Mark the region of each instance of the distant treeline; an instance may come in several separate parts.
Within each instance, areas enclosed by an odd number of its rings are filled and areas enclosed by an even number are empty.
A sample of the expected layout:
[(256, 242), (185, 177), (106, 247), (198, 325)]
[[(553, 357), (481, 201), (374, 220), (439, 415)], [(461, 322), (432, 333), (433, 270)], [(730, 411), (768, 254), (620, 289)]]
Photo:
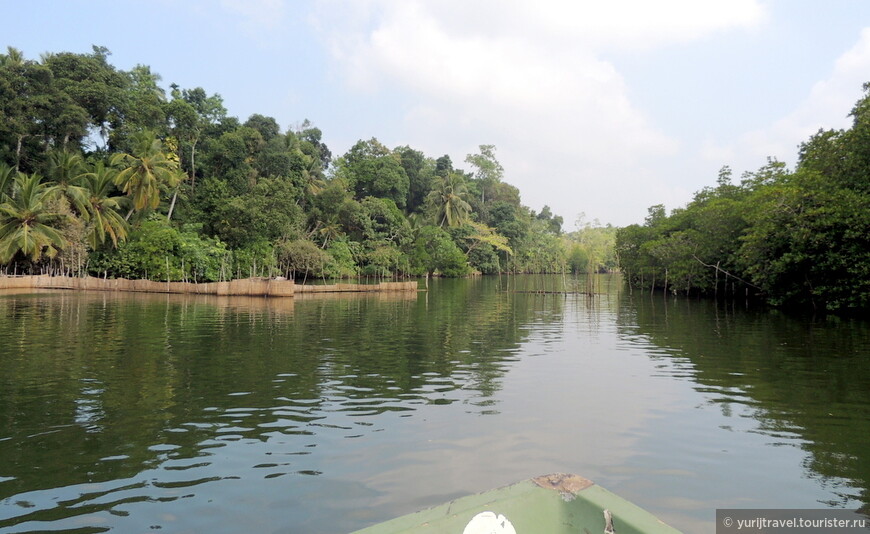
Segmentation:
[(662, 289), (674, 293), (761, 297), (774, 305), (840, 312), (870, 310), (870, 84), (864, 84), (865, 93), (852, 110), (853, 124), (848, 130), (821, 130), (800, 146), (797, 167), (792, 171), (773, 159), (756, 172), (744, 174), (739, 184), (733, 184), (729, 167), (721, 169), (716, 186), (702, 189), (685, 208), (673, 210), (669, 216), (661, 205), (651, 207), (645, 224), (620, 228), (615, 241), (621, 267), (634, 287)]
[(278, 274), (299, 278), (441, 274), (454, 277), (470, 273), (587, 271), (613, 268), (612, 240), (615, 229), (588, 226), (570, 237), (562, 233), (562, 219), (545, 207), (538, 214), (522, 205), (518, 189), (503, 181), (504, 172), (490, 144), (464, 159), (471, 171), (458, 169), (447, 155), (434, 159), (406, 145), (390, 149), (374, 138), (357, 142), (346, 154), (334, 158), (319, 129), (307, 121), (283, 131), (271, 116), (255, 114), (243, 122), (227, 113), (220, 96), (199, 88), (161, 87), (161, 77), (142, 64), (124, 72), (108, 63), (109, 50), (97, 46), (90, 54), (46, 53), (36, 62), (12, 47), (0, 56), (0, 270), (10, 273), (65, 273), (162, 280), (205, 281)]

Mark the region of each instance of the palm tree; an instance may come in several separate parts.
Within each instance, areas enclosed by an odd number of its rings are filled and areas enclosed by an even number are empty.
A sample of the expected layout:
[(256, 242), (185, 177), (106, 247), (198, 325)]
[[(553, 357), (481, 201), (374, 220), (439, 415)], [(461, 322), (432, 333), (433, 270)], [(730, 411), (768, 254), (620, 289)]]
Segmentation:
[(56, 227), (68, 216), (58, 213), (52, 203), (58, 191), (52, 186), (42, 183), (42, 178), (37, 174), (28, 175), (20, 174), (15, 179), (12, 197), (6, 197), (6, 201), (0, 204), (0, 262), (8, 263), (20, 252), (35, 262), (39, 261), (44, 254), (51, 259), (67, 244)]
[(15, 168), (8, 165), (0, 161), (0, 201), (2, 201), (5, 195), (14, 181), (14, 178), (16, 174)]
[(64, 150), (51, 152), (49, 156), (49, 178), (55, 182), (57, 192), (63, 195), (80, 216), (86, 217), (87, 191), (79, 185), (83, 178), (83, 174), (85, 170), (84, 161), (81, 155)]
[(296, 202), (297, 205), (301, 204), (304, 210), (306, 208), (312, 197), (319, 195), (325, 188), (327, 184), (323, 178), (322, 172), (320, 166), (320, 160), (303, 153), (297, 149), (296, 152), (301, 159), (302, 165), (301, 175), (303, 190)]
[(0, 54), (0, 67), (19, 67), (25, 63), (24, 55), (20, 50), (11, 46), (7, 46), (7, 54)]
[(467, 194), (467, 188), (461, 175), (449, 172), (446, 176), (437, 178), (434, 189), (427, 195), (427, 202), (435, 214), (435, 220), (441, 228), (445, 225), (451, 227), (460, 226), (467, 221), (472, 208), (464, 198)]
[(99, 162), (94, 166), (92, 171), (82, 175), (83, 181), (83, 188), (86, 192), (86, 204), (87, 208), (85, 217), (88, 222), (87, 233), (88, 243), (93, 250), (105, 242), (107, 235), (112, 241), (113, 245), (117, 248), (118, 242), (126, 239), (129, 228), (127, 223), (118, 211), (120, 197), (109, 197), (118, 171)]
[(326, 221), (321, 221), (315, 229), (316, 233), (324, 240), (321, 247), (323, 250), (327, 247), (330, 240), (334, 240), (338, 238), (342, 235), (342, 229), (337, 215), (333, 215)]
[(134, 136), (132, 154), (117, 154), (112, 157), (111, 164), (122, 168), (115, 177), (114, 181), (131, 199), (133, 205), (124, 220), (128, 220), (134, 211), (141, 211), (147, 208), (154, 209), (160, 204), (161, 188), (174, 187), (180, 182), (182, 176), (179, 170), (178, 161), (171, 158), (163, 151), (163, 145), (153, 132), (145, 131)]
[(302, 173), (303, 182), (307, 193), (313, 196), (318, 194), (322, 191), (326, 184), (322, 177), (322, 173), (319, 160), (306, 154), (301, 154), (304, 162)]

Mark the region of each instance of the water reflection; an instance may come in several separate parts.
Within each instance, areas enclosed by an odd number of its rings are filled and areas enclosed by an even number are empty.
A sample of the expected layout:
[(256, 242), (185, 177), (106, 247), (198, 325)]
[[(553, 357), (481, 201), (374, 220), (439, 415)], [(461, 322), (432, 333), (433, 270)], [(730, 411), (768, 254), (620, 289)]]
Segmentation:
[(516, 324), (525, 320), (523, 311), (511, 305), (508, 293), (478, 292), (467, 285), (444, 300), (441, 295), (393, 294), (297, 299), (248, 299), (193, 296), (49, 293), (0, 296), (0, 364), (4, 370), (0, 383), (0, 527), (71, 529), (87, 524), (85, 532), (109, 528), (139, 503), (168, 503), (185, 498), (213, 503), (222, 486), (256, 477), (268, 481), (287, 476), (309, 478), (327, 471), (350, 442), (381, 433), (425, 406), (461, 404), (467, 412), (497, 414), (495, 393), (522, 335)]
[(283, 300), (204, 296), (61, 293), (0, 294), (0, 531), (135, 532), (164, 528), (176, 532), (342, 532), (468, 494), (547, 472), (572, 471), (588, 476), (687, 532), (710, 531), (716, 507), (802, 507), (864, 504), (870, 475), (870, 382), (870, 330), (865, 322), (805, 322), (773, 313), (626, 293), (616, 277), (598, 277), (590, 296), (585, 282), (555, 276), (430, 281), (430, 291), (417, 294), (323, 295)]
[[(698, 408), (716, 410), (722, 415), (721, 431), (757, 434), (765, 445), (781, 452), (763, 455), (770, 463), (754, 472), (744, 471), (745, 485), (764, 484), (777, 461), (793, 455), (783, 453), (783, 447), (801, 451), (795, 460), (802, 468), (804, 477), (815, 481), (819, 490), (813, 495), (799, 495), (785, 488), (770, 492), (766, 503), (796, 508), (801, 498), (804, 506), (858, 507), (870, 502), (867, 490), (870, 479), (870, 326), (866, 321), (851, 319), (810, 319), (790, 316), (775, 311), (746, 309), (736, 304), (633, 295), (619, 311), (620, 334), (630, 343), (648, 342), (658, 349), (650, 352), (650, 357), (662, 363), (661, 373), (672, 378), (692, 381), (694, 390), (702, 394), (704, 405)], [(711, 465), (698, 471), (727, 469), (727, 465)], [(727, 499), (745, 506), (732, 496)], [(722, 438), (727, 445), (733, 441)]]

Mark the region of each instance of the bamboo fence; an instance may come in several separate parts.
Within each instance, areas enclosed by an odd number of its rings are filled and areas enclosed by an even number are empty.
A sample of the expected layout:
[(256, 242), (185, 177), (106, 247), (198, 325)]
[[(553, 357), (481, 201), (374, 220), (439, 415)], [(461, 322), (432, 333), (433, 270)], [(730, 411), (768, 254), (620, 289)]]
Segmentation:
[(330, 293), (351, 292), (355, 293), (376, 292), (417, 291), (417, 282), (383, 282), (376, 284), (347, 284), (343, 283), (326, 285), (297, 285), (291, 280), (285, 280), (265, 278), (251, 278), (209, 283), (165, 282), (146, 280), (109, 279), (90, 277), (79, 277), (36, 275), (29, 276), (0, 276), (0, 290), (9, 289), (53, 289), (159, 293), (190, 294), (205, 294), (225, 296), (248, 296), (291, 297), (298, 293)]

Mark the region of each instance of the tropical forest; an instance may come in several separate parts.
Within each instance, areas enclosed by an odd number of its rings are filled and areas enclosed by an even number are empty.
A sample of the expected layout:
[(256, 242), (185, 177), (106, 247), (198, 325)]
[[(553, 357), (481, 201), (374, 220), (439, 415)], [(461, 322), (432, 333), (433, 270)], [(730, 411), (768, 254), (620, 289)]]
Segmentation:
[(614, 270), (614, 227), (582, 222), (571, 235), (562, 232), (563, 220), (546, 206), (537, 213), (522, 204), (519, 190), (504, 180), (505, 172), (492, 145), (482, 145), (458, 167), (449, 156), (431, 157), (409, 146), (387, 147), (374, 137), (357, 141), (343, 156), (331, 153), (320, 130), (307, 119), (285, 130), (269, 115), (254, 114), (243, 121), (228, 114), (221, 97), (202, 88), (163, 87), (161, 77), (144, 64), (123, 72), (109, 63), (109, 49), (94, 46), (92, 54), (46, 53), (37, 62), (11, 47), (0, 58), (0, 268), (7, 274), (42, 273), (193, 282), (264, 276), (285, 276), (301, 281), (355, 277), (462, 276), (474, 273), (554, 273)]
[(164, 82), (145, 64), (124, 72), (109, 63), (110, 50), (94, 45), (92, 53), (47, 53), (33, 61), (11, 46), (0, 58), (0, 267), (5, 274), (59, 274), (193, 282), (279, 275), (301, 281), (360, 277), (463, 276), (471, 274), (622, 272), (631, 288), (675, 294), (748, 299), (788, 308), (840, 312), (867, 311), (870, 299), (870, 85), (850, 113), (854, 124), (847, 130), (821, 130), (801, 145), (794, 171), (776, 159), (736, 180), (729, 166), (723, 166), (714, 185), (697, 192), (691, 202), (668, 213), (663, 205), (650, 206), (644, 223), (618, 228), (580, 217), (566, 233), (563, 218), (545, 206), (538, 212), (522, 204), (520, 191), (509, 183), (494, 146), (484, 144), (458, 164), (447, 155), (433, 157), (406, 145), (390, 148), (374, 137), (359, 140), (343, 155), (332, 154), (320, 129), (307, 119), (285, 129), (265, 113), (242, 119), (229, 115), (219, 94)]
[(644, 224), (620, 228), (615, 239), (620, 266), (633, 288), (660, 290), (676, 294), (747, 298), (765, 301), (775, 306), (818, 312), (866, 312), (870, 306), (870, 84), (864, 84), (864, 95), (851, 110), (852, 126), (844, 130), (820, 130), (799, 146), (797, 167), (792, 171), (774, 158), (755, 172), (746, 172), (736, 182), (728, 165), (721, 169), (715, 185), (698, 191), (690, 203), (667, 214), (663, 204), (650, 207)]
[[(820, 131), (830, 108), (804, 121), (803, 83), (758, 77), (760, 65), (781, 67), (810, 27), (843, 26), (855, 7), (817, 23), (820, 10), (752, 1), (771, 20), (745, 33), (720, 8), (655, 5), (654, 9), (584, 10), (583, 26), (561, 26), (583, 3), (526, 6), (425, 2), (235, 2), (169, 2), (146, 13), (139, 4), (71, 8), (43, 17), (27, 2), (14, 2), (11, 47), (0, 48), (0, 532), (372, 533), (446, 519), (452, 532), (473, 531), (476, 518), (500, 515), (477, 532), (510, 531), (535, 532), (543, 517), (574, 532), (713, 532), (718, 510), (802, 510), (870, 515), (870, 85), (857, 83), (870, 61), (870, 30), (838, 62), (830, 89), (818, 93), (843, 121)], [(703, 14), (719, 36), (653, 47), (646, 29), (676, 28)], [(782, 116), (802, 117), (762, 144), (742, 131)], [(820, 60), (844, 45), (824, 36), (805, 45)], [(95, 27), (115, 51), (89, 44)], [(705, 89), (726, 80), (727, 102)], [(808, 58), (803, 81), (823, 76)], [(786, 138), (790, 153), (766, 154)], [(740, 106), (741, 117), (720, 120)]]

